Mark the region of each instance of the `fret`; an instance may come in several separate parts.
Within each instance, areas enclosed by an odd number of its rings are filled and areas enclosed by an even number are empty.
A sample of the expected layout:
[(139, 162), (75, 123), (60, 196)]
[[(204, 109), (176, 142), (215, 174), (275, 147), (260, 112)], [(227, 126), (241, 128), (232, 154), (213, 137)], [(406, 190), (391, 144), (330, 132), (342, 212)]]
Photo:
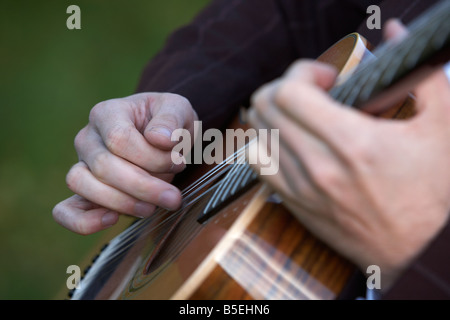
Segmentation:
[(224, 193), (226, 196), (226, 191), (229, 186), (232, 182), (238, 171), (238, 167), (234, 164), (233, 163), (233, 167), (229, 174), (223, 179), (220, 190), (219, 188), (216, 192), (213, 196), (210, 202), (212, 202), (212, 208), (214, 208), (224, 201), (219, 199), (223, 198)]
[(239, 181), (241, 181), (244, 173), (247, 170), (251, 168), (245, 160), (245, 157), (241, 157), (235, 165), (237, 169), (236, 171), (237, 171), (233, 179), (233, 180), (230, 181), (229, 186), (227, 190), (227, 195), (223, 196), (222, 195), (221, 201), (226, 201), (226, 197), (229, 196), (233, 196), (235, 193), (239, 185)]
[(238, 179), (234, 184), (233, 188), (230, 193), (232, 195), (236, 194), (237, 191), (240, 186), (245, 186), (245, 179), (244, 179), (247, 174), (252, 171), (249, 165), (247, 164), (242, 165), (243, 169), (242, 169)]

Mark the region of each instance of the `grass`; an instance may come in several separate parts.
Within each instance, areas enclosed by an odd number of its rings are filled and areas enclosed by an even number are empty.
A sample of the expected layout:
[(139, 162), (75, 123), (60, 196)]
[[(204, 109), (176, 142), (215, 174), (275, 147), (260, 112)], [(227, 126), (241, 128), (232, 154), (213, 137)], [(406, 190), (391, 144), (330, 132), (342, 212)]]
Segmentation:
[[(133, 94), (143, 66), (163, 45), (168, 34), (191, 19), (206, 4), (208, 0), (150, 0), (146, 1), (90, 0), (65, 1), (61, 0), (39, 1), (4, 0), (0, 14), (0, 122), (0, 299), (54, 299), (63, 288), (67, 277), (66, 269), (69, 265), (78, 264), (102, 235), (80, 236), (63, 229), (52, 220), (51, 211), (55, 204), (71, 195), (65, 184), (65, 174), (77, 159), (73, 146), (73, 140), (77, 132), (86, 125), (89, 112), (93, 105), (104, 100)], [(66, 8), (73, 3), (81, 8), (81, 30), (67, 30), (66, 25)]]

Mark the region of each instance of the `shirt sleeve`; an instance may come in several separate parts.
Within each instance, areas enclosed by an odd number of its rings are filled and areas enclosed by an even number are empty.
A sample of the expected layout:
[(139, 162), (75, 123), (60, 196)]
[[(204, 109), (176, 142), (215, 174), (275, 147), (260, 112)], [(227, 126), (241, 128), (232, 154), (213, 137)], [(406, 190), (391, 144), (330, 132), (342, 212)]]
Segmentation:
[(450, 299), (450, 253), (449, 249), (450, 239), (450, 224), (448, 223), (427, 248), (409, 267), (396, 282), (393, 286), (382, 298), (396, 300), (400, 299), (417, 300), (423, 300), (428, 299), (437, 300)]
[(203, 128), (212, 127), (221, 127), (261, 84), (269, 81), (281, 74), (296, 57), (283, 18), (276, 1), (266, 0), (215, 0), (207, 7), (188, 25), (174, 32), (168, 39), (164, 48), (152, 59), (143, 72), (137, 91), (169, 92), (179, 94), (187, 98), (191, 103), (204, 123)]
[(257, 88), (281, 75), (293, 61), (301, 57), (315, 58), (325, 49), (347, 33), (353, 32), (365, 16), (366, 12), (363, 4), (369, 1), (343, 0), (338, 1), (328, 0), (214, 0), (190, 24), (179, 29), (169, 37), (164, 47), (149, 63), (143, 72), (137, 91), (169, 92), (182, 95), (189, 100), (203, 122), (203, 128), (222, 128), (242, 105), (247, 105), (251, 95)]

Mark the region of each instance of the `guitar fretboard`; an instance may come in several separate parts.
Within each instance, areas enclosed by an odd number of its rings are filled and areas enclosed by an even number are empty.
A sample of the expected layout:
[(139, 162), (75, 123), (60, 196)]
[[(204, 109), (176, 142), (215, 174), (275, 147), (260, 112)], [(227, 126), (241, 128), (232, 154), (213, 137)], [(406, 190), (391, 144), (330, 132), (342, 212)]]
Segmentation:
[(398, 44), (387, 42), (374, 51), (373, 53), (376, 58), (363, 62), (352, 75), (343, 83), (330, 90), (330, 95), (335, 99), (341, 103), (359, 108), (393, 84), (400, 80), (426, 61), (430, 59), (434, 54), (449, 46), (450, 40), (450, 0), (444, 0), (431, 8), (412, 23), (409, 27), (409, 36)]
[[(358, 108), (394, 83), (398, 81), (431, 57), (450, 43), (450, 0), (445, 0), (432, 8), (409, 26), (409, 34), (407, 38), (398, 44), (387, 42), (377, 49), (371, 59), (367, 60), (360, 65), (350, 78), (340, 85), (330, 90), (330, 95), (340, 102)], [(257, 181), (257, 175), (253, 173), (248, 163), (236, 163), (228, 174), (220, 181), (216, 190), (199, 218), (198, 222), (203, 222), (216, 213), (237, 194)]]

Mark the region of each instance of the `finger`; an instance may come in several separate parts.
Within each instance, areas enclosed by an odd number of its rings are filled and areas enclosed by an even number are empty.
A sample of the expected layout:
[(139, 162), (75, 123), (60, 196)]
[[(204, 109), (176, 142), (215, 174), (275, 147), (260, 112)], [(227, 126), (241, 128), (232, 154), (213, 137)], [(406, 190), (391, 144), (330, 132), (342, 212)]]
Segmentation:
[(402, 41), (403, 39), (407, 37), (408, 33), (408, 29), (404, 26), (400, 20), (396, 19), (391, 19), (386, 22), (383, 33), (384, 39), (387, 41), (393, 41), (394, 43), (398, 43)]
[(77, 195), (75, 195), (61, 202), (55, 206), (52, 212), (55, 221), (64, 227), (79, 234), (86, 235), (94, 233), (108, 228), (117, 223), (119, 217), (118, 213), (99, 206)]
[(284, 81), (288, 79), (299, 80), (299, 79), (305, 82), (317, 85), (318, 86), (325, 90), (331, 89), (335, 82), (338, 75), (338, 71), (334, 66), (320, 62), (305, 59), (301, 59), (293, 64), (288, 70), (283, 78)]
[[(154, 97), (153, 96), (150, 103), (149, 103), (151, 115), (150, 121), (145, 129), (144, 135), (151, 144), (163, 150), (171, 150), (177, 142), (172, 141), (171, 139), (173, 131), (177, 129), (187, 129), (191, 135), (191, 137), (194, 137), (194, 121), (198, 118), (189, 101), (183, 97), (178, 95), (165, 93)], [(192, 143), (195, 139), (191, 139)]]
[[(367, 115), (363, 114), (334, 101), (321, 87), (317, 86), (315, 79), (322, 77), (308, 74), (311, 73), (320, 73), (324, 76), (323, 69), (315, 68), (314, 64), (300, 70), (295, 78), (286, 79), (275, 94), (273, 102), (286, 117), (297, 124), (328, 146), (336, 155), (340, 155), (344, 160), (348, 157), (349, 153), (346, 147), (365, 146), (370, 142), (369, 140), (373, 138), (369, 129), (373, 127), (374, 120)], [(324, 77), (331, 76), (330, 72)]]
[[(298, 159), (298, 155), (293, 154), (292, 150), (284, 144), (282, 140), (280, 140), (279, 154), (271, 153), (272, 161), (279, 161), (279, 166), (280, 170), (275, 174), (271, 175), (261, 175), (260, 179), (269, 184), (272, 189), (276, 191), (286, 204), (295, 204), (295, 208), (294, 213), (300, 220), (307, 219), (310, 213), (314, 213), (314, 219), (320, 221), (326, 220), (324, 216), (317, 214), (323, 212), (328, 212), (327, 207), (328, 203), (321, 190), (317, 189), (312, 182), (302, 163)], [(249, 113), (249, 120), (254, 127), (259, 129), (263, 128), (267, 128), (267, 124), (260, 120), (252, 108)], [(257, 146), (262, 143), (249, 144), (249, 156), (257, 157), (260, 151)], [(261, 171), (261, 166), (259, 162), (249, 163), (256, 172)], [(262, 141), (263, 148), (266, 144)], [(299, 208), (303, 209), (300, 212)]]
[(264, 123), (263, 127), (279, 128), (280, 144), (280, 169), (284, 174), (284, 179), (294, 194), (300, 195), (303, 202), (313, 204), (317, 198), (321, 196), (326, 190), (331, 189), (329, 184), (336, 184), (336, 190), (343, 191), (345, 177), (348, 173), (347, 166), (329, 145), (326, 141), (321, 140), (304, 128), (278, 109), (275, 105), (271, 104), (268, 99), (260, 99), (266, 102), (260, 102), (255, 108), (255, 114), (250, 114), (252, 125), (259, 127), (258, 123)]
[(80, 159), (86, 163), (90, 171), (95, 178), (103, 183), (144, 202), (154, 204), (166, 208), (177, 208), (180, 204), (180, 198), (178, 189), (166, 182), (158, 178), (153, 176), (146, 171), (131, 163), (111, 153), (101, 142), (101, 137), (94, 131), (87, 132), (86, 142), (77, 148)]
[[(88, 125), (88, 129), (97, 131), (102, 138), (104, 144), (112, 153), (148, 171), (158, 173), (176, 173), (180, 172), (185, 168), (184, 164), (175, 165), (172, 161), (171, 152), (163, 150), (151, 145), (144, 137), (140, 130), (143, 129), (142, 119), (137, 120), (135, 114), (147, 112), (144, 105), (145, 101), (131, 101), (124, 102), (124, 98), (118, 100), (106, 101), (94, 107), (91, 112), (90, 119), (92, 125)], [(83, 132), (80, 132), (78, 137), (79, 145), (84, 144)], [(145, 118), (150, 115), (145, 115), (137, 118)], [(134, 106), (129, 104), (134, 102)]]
[(439, 123), (448, 124), (450, 116), (449, 114), (450, 110), (450, 89), (449, 91), (450, 83), (450, 62), (447, 63), (444, 67), (439, 69), (422, 82), (415, 90), (416, 98), (416, 107), (419, 114), (423, 117), (417, 117), (420, 122), (423, 119), (429, 119), (429, 117), (433, 117), (436, 121), (424, 121), (422, 122), (434, 125)]
[[(157, 203), (149, 203), (141, 201), (123, 192), (103, 183), (95, 178), (89, 170), (86, 164), (79, 162), (71, 168), (66, 178), (68, 187), (75, 193), (83, 197), (92, 202), (96, 203), (101, 206), (117, 212), (140, 217), (148, 217), (153, 213), (156, 207)], [(166, 202), (160, 198), (165, 196), (164, 191), (159, 197), (158, 202)], [(181, 204), (181, 195), (178, 195), (179, 198), (177, 202)]]
[[(288, 148), (287, 150), (282, 140), (278, 144), (278, 148), (273, 147), (267, 140), (266, 142), (264, 135), (259, 135), (256, 143), (249, 144), (248, 155), (249, 162), (252, 167), (260, 176), (260, 178), (272, 185), (276, 191), (289, 198), (301, 197), (304, 192), (311, 188), (311, 184), (303, 167), (300, 162), (295, 162), (296, 166), (292, 166), (293, 155)], [(275, 174), (265, 175), (261, 175), (261, 173), (263, 166), (259, 160), (261, 151), (266, 148), (270, 148), (270, 154), (271, 162), (276, 162), (279, 169)], [(252, 107), (248, 112), (249, 122), (252, 127), (258, 130), (262, 130), (271, 129), (268, 124), (263, 121)], [(274, 152), (277, 148), (279, 152)]]
[[(330, 160), (333, 156), (328, 148), (313, 136), (286, 117), (273, 103), (274, 91), (278, 90), (281, 82), (275, 82), (270, 85), (264, 86), (253, 100), (255, 104), (249, 111), (249, 120), (251, 125), (258, 130), (263, 129), (267, 129), (279, 128), (279, 134), (278, 149), (271, 147), (270, 154), (274, 161), (278, 161), (280, 170), (280, 174), (274, 177), (270, 176), (262, 178), (283, 189), (284, 194), (291, 197), (293, 201), (301, 201), (307, 204), (312, 204), (322, 193), (321, 188), (317, 186), (315, 179), (317, 175), (316, 168), (322, 168), (317, 162), (317, 157), (321, 157), (321, 161), (326, 162)], [(265, 135), (259, 135), (258, 138), (263, 147), (270, 145), (269, 143), (261, 140)], [(260, 171), (260, 165), (256, 168)]]

